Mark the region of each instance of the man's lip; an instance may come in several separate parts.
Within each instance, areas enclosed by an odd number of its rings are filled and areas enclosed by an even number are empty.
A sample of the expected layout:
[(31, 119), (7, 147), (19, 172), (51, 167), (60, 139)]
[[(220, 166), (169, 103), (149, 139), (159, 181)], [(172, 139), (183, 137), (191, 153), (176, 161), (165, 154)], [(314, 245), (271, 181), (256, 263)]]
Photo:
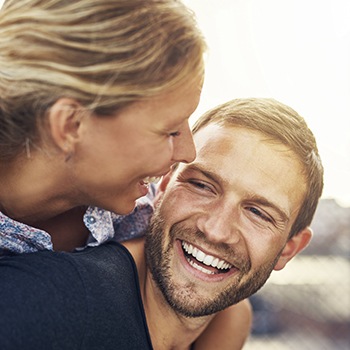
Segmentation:
[(201, 248), (183, 240), (181, 243), (182, 245), (183, 250), (190, 256), (191, 256), (199, 262), (200, 262), (207, 266), (210, 266), (223, 271), (230, 269), (234, 266), (233, 265), (221, 258), (215, 255), (209, 254), (204, 252)]
[[(198, 245), (194, 246), (192, 243), (192, 247), (197, 249), (197, 252), (189, 254), (186, 250), (190, 243), (186, 241), (181, 240), (177, 240), (177, 248), (184, 266), (189, 272), (198, 278), (202, 280), (213, 282), (217, 282), (227, 278), (233, 274), (237, 273), (238, 269), (234, 266), (228, 262), (222, 259), (216, 255), (205, 253)], [(211, 264), (207, 265), (202, 262), (207, 259), (206, 264), (211, 260)], [(220, 268), (212, 266), (213, 264), (221, 267)], [(200, 260), (204, 257), (203, 261)]]

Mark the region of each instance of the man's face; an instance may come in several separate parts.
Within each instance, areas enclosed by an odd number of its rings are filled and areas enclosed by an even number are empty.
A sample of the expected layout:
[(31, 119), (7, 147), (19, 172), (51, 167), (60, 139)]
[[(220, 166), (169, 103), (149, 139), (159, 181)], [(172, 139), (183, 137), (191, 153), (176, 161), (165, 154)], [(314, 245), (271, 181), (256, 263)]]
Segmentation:
[(224, 127), (212, 124), (198, 131), (195, 136), (197, 158), (193, 163), (179, 166), (172, 178), (155, 213), (146, 242), (147, 262), (154, 279), (168, 302), (177, 312), (190, 317), (203, 316), (217, 312), (255, 293), (265, 282), (274, 268), (283, 268), (284, 264), (279, 262), (285, 253), (293, 248), (286, 245), (288, 236), (306, 192), (306, 182), (302, 174), (302, 167), (294, 154), (286, 146), (272, 141), (260, 133), (237, 127)]

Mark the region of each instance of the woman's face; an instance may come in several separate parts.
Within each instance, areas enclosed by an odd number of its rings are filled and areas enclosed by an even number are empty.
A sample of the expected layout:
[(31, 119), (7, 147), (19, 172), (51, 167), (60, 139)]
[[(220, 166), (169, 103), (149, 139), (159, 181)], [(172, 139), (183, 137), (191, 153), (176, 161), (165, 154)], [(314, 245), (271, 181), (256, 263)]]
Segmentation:
[(187, 84), (172, 92), (154, 97), (145, 101), (137, 102), (127, 107), (115, 115), (106, 117), (96, 116), (85, 118), (82, 141), (77, 148), (74, 157), (74, 172), (75, 183), (83, 198), (84, 204), (92, 204), (122, 214), (126, 214), (133, 210), (136, 199), (146, 194), (148, 190), (146, 181), (147, 177), (161, 176), (168, 172), (171, 165), (176, 162), (192, 162), (195, 157), (195, 150), (191, 132), (188, 123), (188, 119), (198, 105), (201, 91), (201, 80), (194, 83)]

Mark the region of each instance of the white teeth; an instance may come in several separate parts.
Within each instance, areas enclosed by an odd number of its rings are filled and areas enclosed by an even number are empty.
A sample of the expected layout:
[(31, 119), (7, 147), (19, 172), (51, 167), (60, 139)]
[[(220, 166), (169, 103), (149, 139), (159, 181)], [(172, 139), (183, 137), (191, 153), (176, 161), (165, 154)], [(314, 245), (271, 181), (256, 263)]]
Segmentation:
[(219, 269), (221, 269), (223, 267), (224, 263), (225, 262), (221, 260), (221, 261), (218, 262), (217, 267)]
[(198, 250), (196, 257), (197, 260), (201, 262), (203, 262), (203, 261), (206, 257), (206, 256), (202, 251)]
[(188, 254), (192, 254), (193, 250), (193, 246), (192, 245), (188, 245), (188, 249), (187, 252)]
[(214, 259), (212, 256), (208, 255), (207, 255), (203, 261), (204, 264), (208, 266), (210, 266), (212, 263)]
[[(225, 261), (213, 256), (205, 254), (205, 253), (197, 248), (186, 242), (182, 241), (182, 246), (186, 253), (190, 255), (200, 262), (203, 262), (204, 265), (215, 267), (215, 268), (224, 270), (232, 268), (233, 266)], [(208, 271), (191, 260), (187, 259), (190, 261), (191, 265), (195, 267), (203, 272), (202, 269), (206, 271)]]
[(161, 177), (152, 176), (154, 177), (147, 176), (149, 177), (144, 178), (143, 181), (145, 185), (148, 185), (150, 183), (156, 183), (154, 184), (158, 183), (161, 178)]
[(213, 273), (214, 275), (214, 272), (206, 269), (203, 267), (197, 264), (193, 261), (187, 258), (187, 260), (191, 266), (192, 266), (198, 270), (204, 273), (212, 275)]

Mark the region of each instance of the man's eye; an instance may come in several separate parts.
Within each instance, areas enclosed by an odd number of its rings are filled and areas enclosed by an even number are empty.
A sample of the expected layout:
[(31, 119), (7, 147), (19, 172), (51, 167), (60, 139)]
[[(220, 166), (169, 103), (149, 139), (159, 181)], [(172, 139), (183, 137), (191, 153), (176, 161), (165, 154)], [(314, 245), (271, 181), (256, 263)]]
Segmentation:
[(248, 207), (247, 209), (255, 215), (262, 219), (263, 220), (268, 222), (272, 222), (272, 220), (258, 209), (254, 207)]
[(189, 183), (200, 189), (207, 190), (207, 191), (211, 191), (210, 187), (208, 186), (204, 183), (199, 181), (193, 180), (189, 180)]

